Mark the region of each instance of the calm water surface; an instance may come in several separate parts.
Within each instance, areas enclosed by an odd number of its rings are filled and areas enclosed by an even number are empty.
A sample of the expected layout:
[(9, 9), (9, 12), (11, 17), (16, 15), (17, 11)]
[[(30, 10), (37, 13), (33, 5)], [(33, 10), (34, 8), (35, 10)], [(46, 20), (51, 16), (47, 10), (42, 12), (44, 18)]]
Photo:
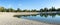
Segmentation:
[(36, 14), (32, 15), (15, 15), (15, 17), (25, 19), (36, 21), (40, 22), (49, 23), (56, 24), (60, 24), (60, 14)]

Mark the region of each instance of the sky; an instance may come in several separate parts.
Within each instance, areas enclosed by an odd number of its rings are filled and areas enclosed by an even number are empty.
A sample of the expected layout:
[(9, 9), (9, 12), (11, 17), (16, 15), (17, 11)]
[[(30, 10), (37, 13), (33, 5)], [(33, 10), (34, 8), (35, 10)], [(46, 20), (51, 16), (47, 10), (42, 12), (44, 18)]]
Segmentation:
[(47, 8), (51, 8), (52, 6), (58, 8), (60, 8), (60, 0), (0, 0), (0, 6), (7, 7), (5, 8), (10, 8), (11, 7), (15, 9), (19, 8), (22, 9), (39, 9), (47, 7)]

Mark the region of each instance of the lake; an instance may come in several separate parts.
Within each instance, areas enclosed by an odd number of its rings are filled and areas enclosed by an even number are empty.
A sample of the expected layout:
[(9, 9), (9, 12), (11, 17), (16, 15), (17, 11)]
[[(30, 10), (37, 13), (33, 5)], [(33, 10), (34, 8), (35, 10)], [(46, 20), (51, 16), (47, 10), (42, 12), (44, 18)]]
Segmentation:
[(60, 24), (60, 14), (53, 13), (51, 14), (37, 14), (25, 15), (14, 15), (14, 17), (21, 18), (22, 19), (26, 19), (35, 21), (47, 23), (56, 24)]

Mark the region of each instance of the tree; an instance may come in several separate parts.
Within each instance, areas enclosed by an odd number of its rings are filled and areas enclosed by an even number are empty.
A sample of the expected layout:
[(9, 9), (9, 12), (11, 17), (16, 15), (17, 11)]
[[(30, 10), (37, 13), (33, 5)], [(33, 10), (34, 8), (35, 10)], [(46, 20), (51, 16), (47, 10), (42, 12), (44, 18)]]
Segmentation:
[(56, 11), (55, 7), (52, 7), (52, 11)]
[(23, 11), (19, 8), (17, 8), (16, 12), (20, 12)]
[(4, 7), (0, 7), (0, 12), (4, 12), (5, 10), (5, 8)]
[(48, 8), (45, 7), (44, 10), (44, 12), (48, 12)]
[(9, 8), (5, 10), (8, 12), (14, 12), (14, 9), (13, 8)]
[(40, 12), (44, 12), (44, 11), (41, 7)]
[(23, 10), (23, 12), (27, 12), (29, 10), (24, 9), (26, 10)]
[(59, 8), (55, 11), (60, 11), (60, 8)]
[(55, 7), (51, 7), (53, 8), (49, 9), (49, 11), (56, 11)]
[(37, 12), (37, 10), (35, 9), (33, 10), (30, 11), (32, 12)]

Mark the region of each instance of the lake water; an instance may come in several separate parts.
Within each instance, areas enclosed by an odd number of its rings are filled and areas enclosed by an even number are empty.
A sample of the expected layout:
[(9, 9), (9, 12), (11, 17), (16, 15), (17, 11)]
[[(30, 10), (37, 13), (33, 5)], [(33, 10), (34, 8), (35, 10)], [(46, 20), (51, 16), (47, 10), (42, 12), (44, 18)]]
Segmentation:
[(31, 15), (15, 15), (15, 17), (23, 19), (26, 19), (35, 21), (47, 23), (58, 24), (60, 24), (60, 14), (35, 14)]

